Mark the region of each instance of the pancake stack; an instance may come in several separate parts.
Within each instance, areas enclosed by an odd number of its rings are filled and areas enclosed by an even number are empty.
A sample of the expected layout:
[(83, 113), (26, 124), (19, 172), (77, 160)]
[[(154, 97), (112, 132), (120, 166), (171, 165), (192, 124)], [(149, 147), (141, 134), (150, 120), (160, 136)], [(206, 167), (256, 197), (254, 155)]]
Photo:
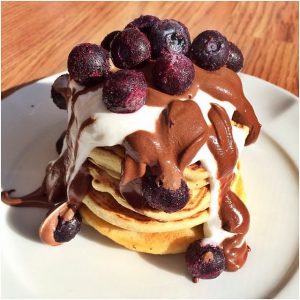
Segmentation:
[(68, 73), (58, 77), (52, 86), (51, 95), (58, 108), (67, 110), (68, 120), (66, 131), (56, 144), (59, 156), (47, 164), (44, 180), (39, 188), (32, 193), (16, 198), (10, 196), (10, 190), (2, 193), (2, 200), (9, 205), (47, 207), (49, 211), (40, 227), (39, 234), (42, 241), (55, 247), (73, 239), (80, 230), (82, 220), (110, 239), (131, 250), (155, 254), (168, 254), (186, 252), (185, 256), (188, 272), (193, 276), (193, 280), (217, 278), (223, 271), (238, 271), (244, 264), (250, 251), (245, 238), (249, 228), (250, 220), (249, 212), (244, 203), (245, 197), (239, 166), (239, 156), (244, 147), (257, 141), (261, 126), (250, 103), (244, 94), (241, 80), (237, 74), (243, 65), (243, 56), (240, 49), (219, 32), (212, 30), (202, 31), (192, 42), (186, 25), (173, 19), (161, 20), (154, 16), (146, 15), (133, 20), (123, 30), (109, 33), (100, 44), (82, 43), (72, 49), (68, 57)]
[[(80, 213), (85, 223), (95, 228), (98, 232), (119, 244), (129, 249), (136, 251), (154, 254), (169, 254), (185, 252), (189, 244), (194, 241), (204, 237), (203, 228), (202, 224), (206, 222), (209, 216), (210, 194), (209, 177), (205, 169), (198, 163), (192, 164), (185, 168), (183, 175), (190, 191), (190, 197), (186, 206), (182, 209), (173, 213), (168, 213), (147, 207), (142, 209), (131, 206), (122, 196), (119, 190), (119, 186), (122, 169), (122, 162), (125, 156), (124, 149), (121, 145), (110, 147), (99, 147), (94, 149), (91, 153), (88, 159), (88, 166), (89, 172), (92, 177), (92, 187), (89, 192), (83, 199), (83, 204), (80, 209)], [(242, 180), (238, 166), (231, 188), (244, 202), (245, 196)]]

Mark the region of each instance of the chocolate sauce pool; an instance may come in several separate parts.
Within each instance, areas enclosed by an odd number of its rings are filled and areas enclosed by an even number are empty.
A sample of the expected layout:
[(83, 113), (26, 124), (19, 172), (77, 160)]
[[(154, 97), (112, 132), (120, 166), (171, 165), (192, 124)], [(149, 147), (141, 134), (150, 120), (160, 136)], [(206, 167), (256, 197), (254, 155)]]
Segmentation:
[[(192, 85), (182, 96), (170, 96), (155, 89), (152, 84), (150, 75), (152, 63), (142, 70), (147, 80), (148, 86), (146, 105), (151, 106), (160, 106), (164, 108), (157, 121), (155, 133), (139, 130), (127, 136), (123, 143), (126, 152), (120, 185), (120, 191), (129, 204), (136, 208), (140, 208), (146, 205), (142, 195), (140, 186), (141, 178), (145, 173), (148, 167), (159, 179), (167, 189), (177, 189), (180, 185), (184, 168), (189, 165), (202, 146), (206, 143), (217, 163), (218, 169), (218, 178), (222, 184), (219, 202), (220, 204), (219, 214), (224, 230), (234, 233), (233, 237), (225, 239), (222, 244), (226, 261), (226, 270), (235, 271), (243, 265), (247, 256), (248, 248), (244, 239), (249, 227), (249, 213), (242, 201), (229, 189), (234, 176), (233, 171), (237, 163), (238, 153), (232, 134), (231, 121), (222, 107), (212, 103), (208, 115), (211, 125), (207, 124), (198, 105), (192, 100), (199, 89), (207, 93), (216, 99), (230, 102), (236, 109), (232, 120), (249, 127), (250, 131), (244, 144), (248, 145), (255, 142), (259, 134), (261, 126), (258, 121), (251, 105), (244, 96), (240, 79), (235, 73), (225, 67), (213, 72), (206, 71), (195, 66), (195, 78)], [(53, 211), (47, 217), (40, 229), (41, 240), (51, 245), (58, 245), (53, 236), (57, 223), (58, 215), (67, 220), (71, 219), (81, 203), (82, 199), (89, 189), (91, 178), (87, 171), (85, 163), (72, 181), (66, 176), (66, 171), (72, 159), (76, 158), (78, 149), (78, 143), (81, 132), (95, 121), (89, 117), (81, 126), (75, 145), (70, 143), (69, 135), (71, 126), (76, 120), (74, 106), (79, 96), (97, 90), (100, 86), (87, 87), (80, 91), (71, 90), (61, 81), (53, 85), (56, 91), (64, 95), (66, 101), (73, 101), (68, 105), (71, 112), (67, 130), (63, 152), (57, 160), (48, 164), (45, 178), (41, 187), (36, 193), (17, 198), (10, 197), (8, 192), (2, 192), (2, 201), (10, 205), (19, 206), (33, 206), (52, 207)]]

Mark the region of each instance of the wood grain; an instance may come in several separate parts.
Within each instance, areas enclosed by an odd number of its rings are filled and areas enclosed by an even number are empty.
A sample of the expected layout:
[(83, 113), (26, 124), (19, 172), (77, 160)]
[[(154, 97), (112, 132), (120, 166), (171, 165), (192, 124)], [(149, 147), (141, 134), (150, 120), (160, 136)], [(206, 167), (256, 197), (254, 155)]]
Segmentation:
[(66, 69), (66, 62), (68, 54), (74, 45), (83, 42), (100, 43), (104, 36), (111, 31), (124, 28), (127, 23), (142, 14), (152, 14), (162, 18), (174, 18), (184, 23), (189, 29), (192, 38), (202, 31), (208, 29), (216, 29), (223, 33), (232, 41), (240, 47), (246, 59), (243, 72), (262, 78), (284, 88), (297, 95), (299, 91), (298, 80), (298, 57), (299, 53), (298, 40), (298, 2), (184, 2), (2, 2), (2, 92), (6, 93), (18, 87), (40, 78), (48, 76)]

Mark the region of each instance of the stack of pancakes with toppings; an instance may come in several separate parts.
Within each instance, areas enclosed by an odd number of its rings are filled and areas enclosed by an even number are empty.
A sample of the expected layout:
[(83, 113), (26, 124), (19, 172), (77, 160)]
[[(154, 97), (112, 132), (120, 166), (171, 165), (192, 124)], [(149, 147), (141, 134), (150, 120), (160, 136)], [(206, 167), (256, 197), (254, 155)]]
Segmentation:
[(224, 270), (235, 271), (243, 265), (247, 257), (248, 248), (245, 239), (249, 224), (249, 214), (244, 202), (245, 198), (239, 165), (239, 155), (244, 146), (255, 142), (261, 128), (251, 105), (244, 95), (241, 81), (237, 74), (243, 65), (243, 57), (240, 50), (217, 31), (209, 30), (202, 32), (191, 42), (188, 29), (177, 20), (161, 20), (153, 16), (141, 16), (127, 25), (123, 31), (114, 31), (105, 37), (100, 45), (86, 43), (75, 46), (68, 56), (68, 73), (57, 78), (52, 87), (51, 93), (55, 104), (61, 109), (68, 109), (68, 126), (62, 138), (58, 158), (47, 165), (45, 178), (40, 189), (32, 194), (17, 199), (4, 192), (2, 199), (8, 204), (20, 206), (40, 206), (51, 208), (40, 229), (41, 240), (51, 245), (59, 245), (72, 239), (80, 229), (81, 219), (112, 240), (132, 250), (156, 254), (161, 254), (186, 252), (188, 269), (194, 278), (214, 278)]
[[(90, 163), (88, 165), (89, 171), (92, 176), (92, 188), (89, 192), (83, 199), (84, 205), (79, 209), (84, 221), (102, 234), (108, 237), (117, 243), (132, 250), (149, 253), (158, 254), (178, 253), (185, 252), (189, 244), (194, 241), (204, 237), (203, 228), (202, 224), (207, 221), (209, 214), (210, 194), (208, 173), (199, 164), (195, 163), (186, 167), (184, 171), (183, 176), (189, 188), (189, 198), (188, 202), (184, 208), (173, 213), (169, 213), (146, 206), (141, 207), (140, 203), (128, 203), (126, 199), (122, 197), (119, 187), (122, 169), (122, 162), (125, 156), (123, 147), (118, 146), (107, 148), (97, 148), (92, 151), (88, 159)], [(245, 202), (245, 196), (242, 179), (238, 170), (230, 188)]]

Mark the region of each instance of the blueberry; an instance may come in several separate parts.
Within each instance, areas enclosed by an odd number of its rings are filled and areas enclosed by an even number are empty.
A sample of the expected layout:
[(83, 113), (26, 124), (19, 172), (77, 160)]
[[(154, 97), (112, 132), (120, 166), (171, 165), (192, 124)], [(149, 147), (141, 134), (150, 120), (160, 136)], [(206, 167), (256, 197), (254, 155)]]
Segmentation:
[(162, 210), (169, 213), (178, 211), (184, 207), (187, 203), (189, 199), (189, 190), (187, 185), (184, 180), (181, 180), (181, 186), (176, 190), (172, 190), (166, 189), (161, 185), (156, 182), (156, 177), (149, 174), (147, 174), (143, 177), (142, 184), (142, 190), (143, 196), (147, 202), (149, 206), (155, 209)]
[(159, 23), (160, 21), (160, 19), (155, 16), (149, 15), (141, 15), (141, 16), (135, 19), (127, 25), (126, 26), (125, 28), (137, 27), (137, 28), (149, 37), (150, 32), (153, 26)]
[(73, 79), (80, 84), (84, 85), (88, 85), (98, 83), (108, 76), (109, 72), (109, 56), (107, 51), (103, 48), (95, 44), (84, 43), (74, 47), (70, 53), (68, 57), (68, 70), (72, 79)]
[(107, 108), (111, 111), (117, 113), (131, 113), (136, 111), (142, 107), (145, 103), (147, 90), (147, 86), (145, 78), (143, 73), (133, 70), (120, 70), (111, 75), (105, 82), (103, 88), (103, 101)]
[(81, 223), (82, 220), (80, 215), (77, 211), (74, 216), (71, 220), (68, 221), (64, 221), (60, 216), (59, 219), (58, 224), (54, 233), (54, 238), (56, 242), (67, 242), (74, 238), (76, 234), (80, 231)]
[(151, 50), (150, 43), (148, 39), (145, 34), (141, 32), (137, 27), (133, 27), (125, 29), (120, 33), (116, 35), (111, 44), (111, 54), (112, 60), (115, 66), (122, 69), (130, 69), (138, 66), (144, 62), (150, 59), (151, 54)]
[(190, 244), (186, 252), (185, 258), (188, 272), (192, 275), (194, 279), (212, 279), (218, 277), (225, 269), (225, 259), (223, 251), (219, 246), (215, 246), (207, 244), (208, 245), (202, 245), (202, 240), (197, 240)]
[(190, 56), (193, 61), (200, 67), (206, 70), (213, 71), (218, 69), (222, 67), (226, 64), (228, 58), (229, 52), (229, 44), (226, 38), (222, 34), (217, 31), (208, 30), (201, 33), (193, 40), (190, 51)]
[(66, 100), (64, 96), (57, 88), (58, 87), (61, 85), (66, 86), (69, 79), (69, 74), (62, 74), (64, 75), (60, 75), (54, 82), (51, 88), (51, 97), (56, 106), (60, 109), (66, 110), (67, 109), (67, 105)]
[(190, 87), (193, 81), (195, 74), (194, 66), (190, 59), (182, 54), (170, 53), (165, 53), (157, 59), (152, 70), (153, 80), (154, 85), (160, 90), (166, 93), (173, 95), (177, 94), (181, 94)]
[(53, 101), (58, 108), (61, 109), (66, 110), (67, 108), (66, 100), (65, 100), (64, 96), (56, 91), (53, 87), (52, 85), (51, 92), (51, 96), (53, 100)]
[(229, 43), (229, 54), (228, 59), (226, 63), (226, 67), (227, 67), (235, 72), (239, 72), (242, 68), (244, 63), (244, 58), (242, 53), (240, 49), (234, 44), (230, 42)]
[(105, 37), (101, 43), (101, 48), (102, 46), (105, 50), (110, 51), (111, 47), (111, 44), (116, 35), (120, 33), (122, 31), (114, 31), (112, 32), (105, 36)]
[(165, 51), (186, 54), (188, 53), (191, 42), (189, 33), (187, 28), (183, 24), (178, 21), (174, 20), (169, 20), (167, 19), (153, 25), (153, 26), (149, 35), (149, 39), (151, 44), (152, 56), (154, 59), (158, 57)]

